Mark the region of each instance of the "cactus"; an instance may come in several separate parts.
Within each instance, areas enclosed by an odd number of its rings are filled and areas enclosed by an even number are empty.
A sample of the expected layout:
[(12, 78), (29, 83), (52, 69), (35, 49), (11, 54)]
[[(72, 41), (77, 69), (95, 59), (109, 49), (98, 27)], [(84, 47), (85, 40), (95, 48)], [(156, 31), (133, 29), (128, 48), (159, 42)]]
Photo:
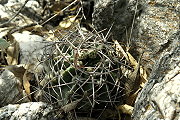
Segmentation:
[[(47, 89), (49, 90), (45, 89), (45, 91), (52, 95), (51, 100), (61, 106), (65, 105), (71, 102), (71, 101), (75, 101), (79, 99), (83, 100), (77, 105), (77, 111), (89, 113), (91, 109), (104, 109), (104, 106), (114, 105), (117, 101), (121, 102), (122, 88), (120, 82), (120, 73), (119, 68), (121, 65), (117, 60), (113, 59), (115, 55), (111, 44), (104, 44), (99, 36), (98, 40), (96, 35), (91, 33), (86, 36), (87, 40), (84, 40), (82, 36), (78, 35), (74, 38), (75, 37), (70, 36), (64, 40), (64, 42), (57, 43), (59, 48), (57, 48), (57, 52), (53, 55), (53, 59), (48, 60), (48, 64), (51, 70), (45, 72), (50, 72), (51, 76), (42, 86), (51, 86)], [(92, 39), (88, 39), (90, 35)], [(96, 39), (96, 42), (91, 42)], [(78, 31), (75, 32), (78, 34)]]

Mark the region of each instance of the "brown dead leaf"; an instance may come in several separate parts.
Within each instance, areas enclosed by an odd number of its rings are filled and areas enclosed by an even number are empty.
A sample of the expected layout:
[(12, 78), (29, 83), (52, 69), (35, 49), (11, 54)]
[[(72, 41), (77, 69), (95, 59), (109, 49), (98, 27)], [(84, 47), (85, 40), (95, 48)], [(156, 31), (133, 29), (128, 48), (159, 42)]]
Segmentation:
[(62, 29), (66, 29), (71, 27), (73, 24), (74, 23), (76, 22), (76, 16), (70, 16), (64, 19), (64, 20), (59, 23), (59, 25)]
[(4, 68), (12, 72), (16, 78), (17, 77), (20, 81), (22, 85), (22, 83), (24, 74), (26, 70), (23, 66), (14, 65), (11, 65), (7, 66)]
[(11, 43), (11, 46), (8, 47), (6, 52), (7, 54), (6, 61), (7, 59), (8, 65), (17, 65), (18, 64), (19, 50), (20, 50), (18, 42), (14, 41), (12, 45)]
[(140, 67), (140, 75), (141, 79), (140, 82), (142, 83), (146, 83), (148, 80), (147, 81), (148, 75), (145, 69), (141, 66)]
[(139, 89), (129, 96), (128, 97), (126, 100), (126, 104), (131, 105), (133, 106), (137, 97), (138, 93), (142, 90), (141, 89), (140, 87)]
[[(147, 74), (146, 70), (141, 66), (140, 65), (140, 70), (141, 84), (143, 81), (143, 83), (147, 82), (148, 75)], [(127, 54), (129, 58), (131, 65), (135, 66), (133, 67), (135, 68), (138, 64), (138, 63), (134, 58), (128, 51)]]
[(29, 99), (32, 100), (31, 98), (30, 91), (31, 93), (30, 89), (30, 85), (29, 81), (31, 80), (33, 76), (32, 77), (32, 73), (31, 73), (26, 70), (23, 77), (23, 86), (25, 90), (26, 94), (27, 94)]
[(121, 105), (116, 108), (122, 112), (122, 113), (132, 115), (133, 107), (129, 105), (126, 104), (122, 105)]
[(61, 11), (61, 10), (69, 5), (69, 4), (63, 1), (57, 1), (52, 5), (54, 6), (50, 7), (50, 10), (56, 13), (57, 12)]
[(69, 34), (69, 31), (74, 31), (78, 28), (74, 26), (78, 25), (79, 21), (80, 20), (76, 19), (76, 16), (70, 16), (64, 19), (64, 20), (60, 22), (58, 26), (54, 28), (47, 33), (48, 38), (45, 40), (51, 41), (55, 41), (61, 38), (62, 38), (68, 34)]
[(126, 52), (127, 55), (131, 64), (131, 65), (136, 66), (138, 65), (138, 63), (132, 55), (128, 52)]
[(44, 29), (46, 28), (40, 25), (33, 25), (35, 26), (28, 27), (22, 30), (25, 31), (34, 32), (32, 33), (40, 36), (44, 36), (44, 34), (48, 33), (47, 29)]
[[(141, 65), (140, 68), (140, 72), (139, 70), (140, 74), (140, 83), (144, 83), (148, 81), (147, 80), (148, 76), (146, 71)], [(128, 51), (127, 54), (129, 58), (131, 65), (135, 66), (134, 67), (134, 70), (138, 64), (138, 63), (134, 58)]]
[(115, 48), (117, 52), (117, 54), (119, 57), (123, 57), (124, 56), (128, 62), (129, 60), (129, 58), (127, 54), (123, 48), (122, 47), (117, 40), (114, 40)]

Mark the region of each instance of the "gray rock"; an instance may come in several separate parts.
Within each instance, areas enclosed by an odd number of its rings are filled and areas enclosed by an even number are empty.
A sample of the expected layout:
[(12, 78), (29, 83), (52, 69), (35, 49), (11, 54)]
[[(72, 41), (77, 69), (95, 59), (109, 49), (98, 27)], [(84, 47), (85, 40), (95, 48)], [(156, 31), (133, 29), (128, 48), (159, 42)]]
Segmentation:
[(31, 34), (30, 32), (26, 31), (25, 31), (21, 33), (14, 33), (13, 35), (14, 39), (18, 42), (20, 49), (20, 59), (19, 57), (20, 64), (25, 64), (25, 66), (29, 65), (31, 67), (27, 68), (32, 72), (41, 73), (44, 68), (47, 67), (45, 64), (41, 64), (41, 62), (39, 60), (45, 59), (54, 49), (54, 47), (52, 47), (53, 42), (45, 41), (44, 38), (38, 35)]
[(137, 49), (138, 52), (145, 51), (145, 53), (143, 57), (143, 63), (142, 63), (147, 69), (151, 70), (156, 61), (162, 56), (162, 54), (172, 48), (171, 46), (173, 39), (177, 36), (179, 29), (179, 22), (180, 18), (179, 17), (180, 7), (180, 2), (177, 0), (153, 0), (155, 1), (147, 0), (142, 0), (137, 4), (140, 4), (143, 8), (141, 13), (139, 17), (137, 18), (135, 23), (135, 27), (132, 33), (132, 37), (131, 41), (132, 41), (133, 48)]
[[(133, 116), (134, 120), (162, 120), (160, 119), (167, 120), (179, 120), (180, 118), (180, 110), (179, 106), (180, 102), (180, 87), (179, 89), (180, 83), (180, 72), (179, 74), (180, 68), (180, 46), (176, 44), (176, 46), (174, 46), (172, 50), (164, 54), (163, 56), (155, 66), (155, 68), (152, 72), (151, 76), (149, 80), (137, 98), (135, 104)], [(179, 39), (180, 41), (180, 36)]]
[(0, 108), (0, 119), (3, 120), (56, 120), (54, 116), (55, 116), (52, 111), (53, 109), (53, 107), (52, 106), (42, 102), (28, 102), (30, 103), (16, 104), (14, 105), (10, 104), (4, 107)]
[(140, 16), (136, 20), (136, 26), (134, 31), (132, 35), (132, 42), (135, 47), (139, 51), (145, 51), (143, 58), (143, 65), (148, 69), (153, 69), (150, 76), (149, 80), (139, 95), (136, 100), (133, 116), (133, 120), (162, 120), (160, 119), (167, 120), (176, 120), (180, 119), (179, 113), (179, 109), (178, 105), (180, 102), (179, 81), (180, 83), (179, 69), (180, 63), (179, 65), (180, 59), (180, 47), (179, 16), (178, 18), (179, 12), (179, 8), (180, 4), (179, 1), (167, 0), (163, 0), (147, 1), (143, 0), (138, 3), (143, 5), (143, 10)]
[[(133, 13), (132, 12), (129, 8), (128, 10), (129, 1), (125, 0), (98, 0), (94, 2), (96, 3), (95, 4), (94, 9), (93, 18), (92, 22), (94, 26), (98, 31), (106, 29), (105, 33), (104, 31), (104, 35), (105, 37), (109, 29), (110, 30), (111, 30), (112, 35), (114, 39), (123, 41), (125, 40), (122, 40), (122, 37), (125, 32), (132, 24)], [(112, 26), (112, 30), (111, 28)]]
[(24, 95), (23, 90), (22, 90), (20, 81), (15, 77), (13, 73), (8, 70), (5, 70), (0, 76), (0, 107), (7, 105), (7, 104), (11, 104), (19, 102), (20, 103), (24, 102), (28, 102), (29, 100), (25, 97), (24, 99), (23, 97)]

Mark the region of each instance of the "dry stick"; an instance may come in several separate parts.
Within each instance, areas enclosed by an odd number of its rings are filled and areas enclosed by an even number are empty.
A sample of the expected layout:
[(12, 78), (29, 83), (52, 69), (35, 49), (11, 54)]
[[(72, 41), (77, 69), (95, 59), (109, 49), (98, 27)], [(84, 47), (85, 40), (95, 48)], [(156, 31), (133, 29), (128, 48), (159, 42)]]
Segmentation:
[(40, 25), (43, 25), (52, 19), (60, 14), (72, 5), (78, 1), (79, 0), (76, 0), (70, 4), (59, 12), (51, 17), (47, 20)]
[(12, 21), (22, 10), (25, 6), (26, 4), (29, 0), (26, 0), (25, 2), (17, 12), (10, 20), (0, 25), (0, 27), (4, 27)]
[[(26, 4), (29, 0), (26, 0), (24, 4), (23, 5), (13, 17), (8, 21), (0, 25), (0, 27), (4, 27), (12, 21), (21, 11), (25, 6)], [(78, 1), (79, 0), (76, 0), (70, 4), (62, 10), (50, 18), (44, 22), (42, 23), (40, 23), (40, 25), (44, 25), (46, 23), (50, 20), (57, 16), (62, 12), (64, 11), (72, 5)], [(25, 28), (30, 27), (37, 25), (37, 23), (33, 23), (31, 24), (30, 24), (17, 28), (10, 31), (11, 34), (17, 31), (21, 30)]]
[(38, 25), (37, 23), (30, 23), (32, 24), (23, 25), (25, 26), (18, 27), (14, 29), (11, 29), (9, 33), (12, 34), (18, 31), (22, 30), (26, 28), (32, 27)]
[(138, 0), (137, 0), (136, 5), (135, 12), (133, 18), (132, 24), (130, 32), (130, 35), (128, 41), (128, 49), (127, 52), (129, 50), (131, 42), (132, 33), (135, 21), (136, 14), (137, 12)]

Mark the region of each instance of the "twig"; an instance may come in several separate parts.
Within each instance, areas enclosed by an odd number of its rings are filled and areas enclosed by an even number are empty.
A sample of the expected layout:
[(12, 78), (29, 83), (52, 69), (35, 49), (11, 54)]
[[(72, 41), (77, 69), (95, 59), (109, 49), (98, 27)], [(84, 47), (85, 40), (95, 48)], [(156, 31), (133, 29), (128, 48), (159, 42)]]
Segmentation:
[(70, 4), (59, 12), (51, 17), (47, 20), (42, 23), (41, 25), (43, 25), (52, 19), (60, 14), (72, 5), (78, 1), (79, 0), (76, 0)]
[(135, 20), (135, 19), (137, 12), (138, 0), (137, 0), (136, 5), (135, 12), (133, 18), (132, 24), (130, 32), (130, 35), (128, 39), (128, 50), (126, 51), (128, 51), (130, 47), (132, 34), (134, 26)]
[(33, 24), (28, 24), (14, 29), (11, 29), (9, 33), (12, 34), (20, 30), (22, 30), (26, 28), (31, 27), (37, 25), (37, 23), (31, 23)]
[(12, 21), (22, 10), (25, 6), (26, 4), (29, 0), (26, 0), (25, 2), (17, 12), (11, 19), (4, 23), (0, 25), (0, 27), (4, 27)]

